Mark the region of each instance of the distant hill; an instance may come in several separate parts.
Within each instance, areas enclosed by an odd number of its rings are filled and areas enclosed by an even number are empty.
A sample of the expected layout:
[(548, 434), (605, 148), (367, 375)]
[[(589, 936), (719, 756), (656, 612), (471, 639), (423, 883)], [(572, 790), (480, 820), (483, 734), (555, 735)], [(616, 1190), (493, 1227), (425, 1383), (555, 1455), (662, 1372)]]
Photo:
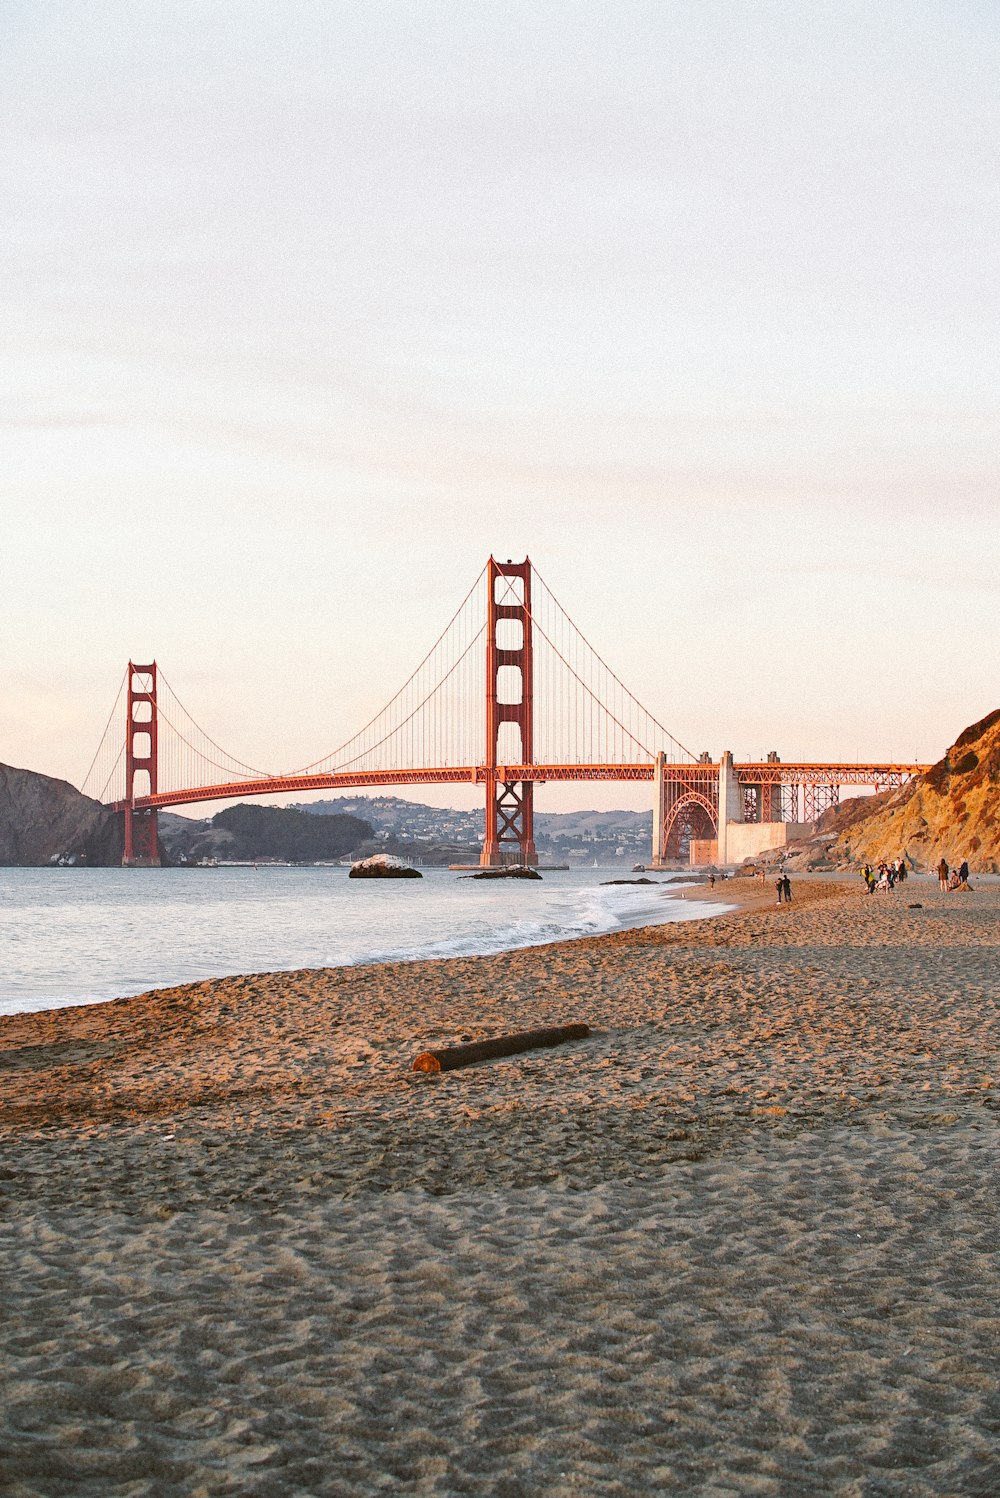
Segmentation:
[(626, 836), (639, 836), (649, 841), (651, 832), (652, 810), (652, 805), (647, 811), (617, 810), (606, 811), (587, 810), (558, 813), (536, 813), (536, 828), (548, 838), (569, 837), (604, 836), (608, 838)]
[(1000, 873), (1000, 708), (964, 730), (944, 757), (923, 775), (899, 789), (872, 798), (847, 802), (821, 819), (817, 829), (819, 836), (836, 834), (827, 855), (832, 862), (857, 864), (892, 859), (905, 855), (917, 869), (933, 868), (943, 855), (951, 865), (967, 858), (972, 871)]
[(121, 863), (123, 848), (123, 817), (82, 794), (66, 781), (23, 769), (0, 764), (0, 866), (39, 866), (61, 859), (71, 863), (109, 866)]
[(163, 852), (176, 864), (208, 857), (237, 861), (251, 861), (262, 859), (307, 863), (340, 859), (360, 849), (368, 851), (373, 835), (371, 825), (362, 819), (346, 815), (309, 817), (302, 810), (240, 803), (217, 814), (210, 820), (198, 821), (160, 813), (160, 839)]
[(316, 817), (345, 814), (361, 817), (378, 831), (405, 838), (431, 838), (436, 841), (479, 842), (483, 837), (484, 809), (468, 810), (435, 807), (393, 796), (360, 796), (346, 796), (300, 804), (293, 808)]
[(372, 837), (372, 828), (366, 821), (347, 815), (314, 818), (294, 809), (254, 805), (236, 805), (218, 813), (212, 820), (212, 825), (231, 834), (233, 841), (232, 856), (239, 859), (269, 857), (296, 862), (339, 859)]
[[(301, 804), (297, 809), (317, 817), (343, 812), (363, 817), (391, 844), (391, 851), (419, 856), (428, 862), (477, 861), (484, 831), (484, 809), (466, 810), (434, 807), (393, 796), (346, 796)], [(588, 810), (557, 813), (535, 812), (535, 838), (540, 853), (547, 858), (588, 863), (598, 856), (602, 862), (629, 862), (650, 856), (652, 809), (646, 811), (616, 810), (606, 811)]]

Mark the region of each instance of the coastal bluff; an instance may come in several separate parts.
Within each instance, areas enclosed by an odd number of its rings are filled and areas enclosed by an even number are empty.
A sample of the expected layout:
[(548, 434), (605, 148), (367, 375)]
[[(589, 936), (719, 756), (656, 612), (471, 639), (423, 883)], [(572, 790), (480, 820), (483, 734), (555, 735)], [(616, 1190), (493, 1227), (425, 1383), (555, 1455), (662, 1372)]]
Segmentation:
[(834, 865), (873, 863), (905, 856), (916, 869), (932, 869), (942, 856), (951, 864), (967, 858), (972, 872), (1000, 873), (1000, 709), (996, 709), (963, 731), (941, 760), (920, 776), (895, 791), (883, 793), (869, 802), (851, 800), (827, 814), (818, 825), (819, 836), (836, 834), (827, 856)]
[(67, 781), (0, 763), (0, 866), (43, 866), (65, 856), (77, 863), (107, 867), (121, 863), (123, 845), (122, 818), (104, 805), (80, 793)]

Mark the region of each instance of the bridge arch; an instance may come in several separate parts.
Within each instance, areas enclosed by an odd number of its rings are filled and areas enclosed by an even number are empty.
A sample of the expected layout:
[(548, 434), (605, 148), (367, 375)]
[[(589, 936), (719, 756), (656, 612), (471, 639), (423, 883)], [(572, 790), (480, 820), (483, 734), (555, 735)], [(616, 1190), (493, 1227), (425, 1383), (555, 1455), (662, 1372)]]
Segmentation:
[(685, 792), (672, 804), (664, 820), (660, 833), (661, 857), (665, 860), (675, 860), (684, 856), (691, 841), (698, 839), (710, 839), (718, 836), (718, 815), (717, 806), (709, 796), (701, 791), (693, 789)]

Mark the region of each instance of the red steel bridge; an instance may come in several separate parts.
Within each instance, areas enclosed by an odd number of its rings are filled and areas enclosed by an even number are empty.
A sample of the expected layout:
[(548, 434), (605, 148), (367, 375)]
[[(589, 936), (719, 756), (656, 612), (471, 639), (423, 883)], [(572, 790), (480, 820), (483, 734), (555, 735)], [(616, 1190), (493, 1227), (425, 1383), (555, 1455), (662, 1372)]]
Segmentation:
[(157, 816), (160, 809), (228, 799), (322, 790), (336, 791), (446, 783), (481, 785), (487, 809), (481, 863), (537, 862), (533, 823), (534, 786), (553, 781), (655, 781), (652, 862), (661, 864), (683, 855), (692, 840), (718, 837), (722, 801), (726, 822), (810, 822), (839, 799), (842, 786), (895, 787), (927, 767), (914, 764), (789, 764), (770, 756), (765, 762), (740, 764), (691, 753), (639, 702), (582, 635), (530, 562), (498, 562), (492, 556), (440, 636), (401, 689), (361, 730), (318, 760), (290, 771), (275, 772), (248, 765), (221, 748), (190, 716), (156, 665), (130, 662), (83, 788), (124, 813), (125, 865), (154, 866), (159, 863)]

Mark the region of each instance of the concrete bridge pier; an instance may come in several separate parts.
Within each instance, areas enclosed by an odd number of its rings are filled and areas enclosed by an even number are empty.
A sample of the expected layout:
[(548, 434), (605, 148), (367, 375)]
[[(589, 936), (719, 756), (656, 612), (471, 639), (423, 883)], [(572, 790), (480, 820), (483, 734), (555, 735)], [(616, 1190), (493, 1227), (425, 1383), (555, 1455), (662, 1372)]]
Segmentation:
[(716, 861), (722, 867), (731, 861), (729, 843), (729, 828), (732, 823), (743, 823), (743, 800), (741, 788), (735, 771), (732, 753), (726, 749), (721, 756), (719, 767), (717, 846)]
[(783, 794), (786, 789), (767, 765), (735, 765), (731, 751), (726, 750), (715, 764), (706, 753), (697, 763), (680, 765), (668, 762), (664, 753), (656, 759), (652, 867), (662, 867), (675, 862), (685, 846), (693, 866), (716, 864), (724, 867), (737, 865), (764, 852), (781, 847), (810, 830), (804, 823), (782, 820)]

